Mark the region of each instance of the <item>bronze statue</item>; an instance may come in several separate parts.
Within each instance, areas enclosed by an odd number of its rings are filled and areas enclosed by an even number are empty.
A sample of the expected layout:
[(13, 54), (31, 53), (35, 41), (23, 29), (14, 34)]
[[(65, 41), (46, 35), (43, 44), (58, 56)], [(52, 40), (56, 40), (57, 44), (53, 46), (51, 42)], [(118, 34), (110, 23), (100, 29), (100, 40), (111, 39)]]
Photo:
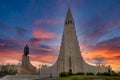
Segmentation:
[(24, 48), (24, 54), (25, 56), (29, 55), (29, 48), (27, 44)]

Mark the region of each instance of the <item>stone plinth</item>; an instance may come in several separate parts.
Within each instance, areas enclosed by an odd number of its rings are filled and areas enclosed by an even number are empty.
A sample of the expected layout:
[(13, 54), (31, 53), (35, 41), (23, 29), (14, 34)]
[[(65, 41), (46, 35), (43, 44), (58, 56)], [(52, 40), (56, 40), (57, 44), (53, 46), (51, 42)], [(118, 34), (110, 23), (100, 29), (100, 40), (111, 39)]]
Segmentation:
[(25, 75), (32, 75), (36, 74), (36, 67), (35, 67), (30, 63), (29, 56), (27, 56), (23, 55), (22, 58), (22, 64), (19, 72), (18, 73), (18, 74)]

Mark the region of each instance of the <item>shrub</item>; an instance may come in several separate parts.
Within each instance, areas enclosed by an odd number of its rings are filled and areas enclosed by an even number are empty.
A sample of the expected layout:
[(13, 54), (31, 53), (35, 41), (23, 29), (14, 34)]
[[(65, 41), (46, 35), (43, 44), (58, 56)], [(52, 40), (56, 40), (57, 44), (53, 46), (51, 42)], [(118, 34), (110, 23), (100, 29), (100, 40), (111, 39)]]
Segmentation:
[(120, 72), (118, 72), (118, 76), (120, 77)]
[(10, 69), (8, 72), (8, 74), (13, 75), (14, 75), (18, 72), (17, 71), (15, 68), (14, 70)]
[(116, 73), (114, 73), (110, 75), (114, 76), (118, 76), (118, 74)]
[(84, 73), (82, 72), (78, 72), (74, 75), (84, 75)]
[(113, 71), (112, 70), (110, 75), (114, 76), (118, 76), (118, 73), (117, 73)]
[(99, 72), (95, 75), (102, 75), (104, 74)]
[(62, 72), (58, 75), (61, 77), (67, 77), (68, 75), (68, 73), (66, 72)]
[(87, 75), (94, 75), (94, 73), (90, 72), (88, 73), (85, 74)]
[(97, 73), (97, 75), (108, 76), (112, 75), (111, 74), (107, 72), (103, 72), (105, 73)]
[(75, 75), (72, 73), (68, 72), (68, 75)]
[(111, 74), (107, 72), (105, 72), (104, 71), (103, 76), (110, 76)]
[(14, 68), (10, 66), (12, 65), (7, 66), (9, 65), (3, 65), (0, 70), (0, 75), (9, 75), (7, 74), (11, 75), (15, 75), (17, 72), (18, 71), (17, 68)]

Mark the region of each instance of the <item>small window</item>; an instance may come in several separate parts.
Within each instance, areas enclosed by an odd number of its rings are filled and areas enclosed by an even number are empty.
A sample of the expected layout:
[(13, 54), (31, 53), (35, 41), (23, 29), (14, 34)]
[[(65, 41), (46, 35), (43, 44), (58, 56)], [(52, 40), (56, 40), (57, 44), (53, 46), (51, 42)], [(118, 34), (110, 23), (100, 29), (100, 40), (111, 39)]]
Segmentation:
[(72, 21), (69, 22), (72, 23)]
[(68, 19), (68, 23), (69, 25), (69, 21)]
[(64, 23), (67, 24), (67, 21)]

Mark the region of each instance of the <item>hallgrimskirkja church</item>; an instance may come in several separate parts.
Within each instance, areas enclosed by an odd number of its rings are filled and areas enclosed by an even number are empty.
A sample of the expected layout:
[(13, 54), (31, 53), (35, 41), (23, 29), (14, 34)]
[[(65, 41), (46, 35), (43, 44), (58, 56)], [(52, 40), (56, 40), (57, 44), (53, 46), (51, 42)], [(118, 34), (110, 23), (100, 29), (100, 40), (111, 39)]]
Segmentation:
[(111, 67), (109, 66), (101, 65), (95, 66), (87, 64), (84, 60), (81, 54), (78, 40), (77, 39), (76, 31), (75, 27), (75, 23), (70, 9), (68, 9), (66, 17), (64, 23), (64, 29), (62, 37), (62, 41), (61, 44), (58, 58), (56, 62), (56, 63), (49, 67), (44, 65), (41, 67), (40, 71), (40, 75), (48, 75), (52, 74), (53, 75), (57, 75), (62, 72), (66, 72), (75, 73), (80, 72), (87, 73), (91, 73), (89, 72), (96, 74), (99, 72), (101, 73), (105, 72), (109, 72), (111, 69)]

